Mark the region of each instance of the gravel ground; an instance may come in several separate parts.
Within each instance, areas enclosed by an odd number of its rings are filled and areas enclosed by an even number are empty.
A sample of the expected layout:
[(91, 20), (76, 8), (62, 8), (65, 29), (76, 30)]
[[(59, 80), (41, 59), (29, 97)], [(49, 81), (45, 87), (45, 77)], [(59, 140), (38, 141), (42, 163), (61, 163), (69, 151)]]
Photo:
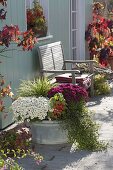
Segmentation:
[[(96, 121), (100, 124), (100, 132), (99, 130), (100, 135), (100, 139), (105, 140), (103, 141), (109, 142), (109, 145), (106, 151), (98, 152), (94, 152), (84, 151), (74, 150), (72, 146), (68, 144), (62, 145), (37, 145), (36, 148), (37, 152), (38, 152), (44, 156), (44, 160), (38, 167), (35, 163), (31, 158), (27, 158), (20, 160), (19, 161), (20, 165), (22, 165), (25, 169), (26, 170), (113, 170), (113, 90), (110, 95), (106, 96), (102, 96), (91, 98), (87, 105), (89, 109), (95, 112), (95, 116), (94, 117)], [(111, 85), (113, 84), (112, 82)]]

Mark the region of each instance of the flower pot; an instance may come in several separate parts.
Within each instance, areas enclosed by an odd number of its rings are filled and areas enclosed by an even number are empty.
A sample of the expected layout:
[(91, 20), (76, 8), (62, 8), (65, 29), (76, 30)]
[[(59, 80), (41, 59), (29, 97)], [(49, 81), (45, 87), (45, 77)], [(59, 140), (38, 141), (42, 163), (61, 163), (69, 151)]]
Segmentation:
[(61, 128), (59, 122), (55, 121), (43, 121), (41, 122), (35, 122), (31, 123), (30, 128), (31, 126), (32, 140), (34, 142), (40, 144), (60, 144), (67, 143), (67, 135), (66, 131)]

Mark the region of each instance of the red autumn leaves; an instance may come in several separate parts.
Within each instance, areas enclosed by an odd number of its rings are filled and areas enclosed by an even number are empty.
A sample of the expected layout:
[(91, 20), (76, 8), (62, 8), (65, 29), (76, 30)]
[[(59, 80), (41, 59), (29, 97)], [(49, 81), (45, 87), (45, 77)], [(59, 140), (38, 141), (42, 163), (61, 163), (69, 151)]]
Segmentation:
[(101, 3), (97, 2), (95, 2), (93, 6), (93, 21), (89, 24), (87, 29), (85, 33), (85, 38), (88, 43), (88, 46), (90, 54), (90, 58), (92, 59), (96, 59), (101, 65), (106, 66), (107, 66), (109, 62), (108, 63), (108, 58), (113, 56), (113, 20), (108, 19), (103, 16), (102, 11), (104, 8), (104, 7)]
[(13, 42), (17, 43), (17, 46), (22, 46), (23, 50), (31, 50), (34, 46), (34, 45), (37, 41), (38, 40), (34, 37), (34, 33), (31, 31), (33, 30), (31, 30), (24, 32), (20, 32), (18, 26), (15, 25), (7, 26), (8, 25), (4, 26), (2, 30), (0, 32), (0, 44), (1, 46), (6, 45), (4, 46), (9, 47), (10, 43)]
[(12, 94), (10, 85), (4, 86), (5, 82), (1, 76), (0, 79), (0, 112), (3, 112), (5, 108), (4, 103), (2, 99), (7, 96), (12, 97), (13, 93)]
[(56, 102), (53, 109), (53, 117), (56, 119), (60, 117), (62, 113), (65, 109), (65, 104), (60, 101), (56, 101)]

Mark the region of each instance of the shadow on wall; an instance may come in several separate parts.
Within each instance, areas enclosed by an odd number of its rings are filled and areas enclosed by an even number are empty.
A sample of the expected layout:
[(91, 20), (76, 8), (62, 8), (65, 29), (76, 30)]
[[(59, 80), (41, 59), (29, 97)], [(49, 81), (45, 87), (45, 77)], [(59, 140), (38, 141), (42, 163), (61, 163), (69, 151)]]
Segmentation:
[(39, 77), (40, 73), (39, 75), (40, 71), (40, 67), (39, 62), (38, 52), (37, 51), (38, 45), (36, 45), (32, 51), (32, 59), (33, 63), (32, 61), (32, 67), (34, 71), (34, 78), (35, 78)]

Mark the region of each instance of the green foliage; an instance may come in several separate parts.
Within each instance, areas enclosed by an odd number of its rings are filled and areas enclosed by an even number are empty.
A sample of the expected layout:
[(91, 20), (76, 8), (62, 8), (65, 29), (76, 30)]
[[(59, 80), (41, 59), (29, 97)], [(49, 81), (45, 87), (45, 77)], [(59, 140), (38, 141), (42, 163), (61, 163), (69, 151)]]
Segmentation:
[(40, 78), (33, 81), (27, 80), (23, 80), (22, 83), (21, 83), (19, 88), (18, 91), (19, 96), (24, 97), (34, 96), (37, 97), (42, 96), (46, 97), (48, 92), (51, 88), (55, 86), (56, 85), (51, 84), (50, 81), (45, 78)]
[(18, 164), (14, 159), (10, 158), (4, 159), (0, 156), (0, 169), (3, 170), (25, 170), (23, 168), (18, 165)]
[(62, 118), (62, 116), (65, 112), (66, 106), (66, 102), (64, 98), (62, 93), (57, 93), (52, 97), (50, 99), (50, 109), (48, 113), (48, 116), (50, 120), (61, 120)]
[(1, 170), (23, 170), (23, 168), (18, 165), (13, 159), (14, 158), (20, 159), (21, 158), (25, 158), (27, 156), (33, 157), (37, 164), (41, 164), (40, 163), (43, 159), (43, 158), (39, 153), (35, 153), (32, 151), (30, 143), (31, 139), (31, 135), (27, 129), (23, 128), (18, 128), (20, 129), (15, 128), (8, 131), (1, 132), (0, 137), (1, 141), (0, 142), (0, 169), (3, 168), (5, 168)]
[(108, 94), (111, 92), (111, 89), (106, 79), (106, 76), (103, 74), (98, 74), (96, 75), (95, 76), (94, 81), (94, 85), (95, 95), (100, 95), (105, 94), (103, 95)]
[(10, 156), (15, 157), (15, 155), (22, 156), (24, 156), (29, 148), (30, 148), (31, 134), (26, 129), (22, 128), (18, 129), (20, 130), (14, 129), (10, 129), (12, 130), (2, 132), (0, 135), (1, 142), (0, 143), (0, 150), (3, 150), (4, 153), (6, 153), (6, 156)]
[[(8, 148), (6, 152), (4, 150), (0, 150), (0, 170), (24, 170), (23, 168), (19, 166), (17, 162), (12, 158), (7, 155), (11, 152), (10, 151)], [(29, 156), (33, 157), (37, 164), (38, 166), (43, 159), (43, 157), (38, 154), (40, 153), (35, 153), (31, 151), (33, 150), (28, 150), (25, 154), (25, 151), (23, 150), (19, 150), (18, 148), (18, 152), (17, 154), (17, 151), (13, 150), (12, 150), (15, 156), (13, 157), (16, 158), (21, 158), (19, 157), (18, 157), (18, 153), (19, 153), (19, 154), (23, 152), (22, 156), (20, 157), (23, 158), (27, 156)]]
[(98, 140), (99, 135), (98, 134), (98, 125), (93, 121), (89, 112), (85, 105), (85, 103), (84, 101), (81, 101), (77, 102), (70, 102), (67, 109), (66, 114), (64, 114), (64, 118), (62, 122), (63, 124), (63, 128), (66, 129), (67, 129), (68, 133), (69, 142), (71, 143), (75, 143), (78, 149), (82, 149), (89, 150), (93, 151), (102, 150), (106, 148), (106, 145), (102, 142)]

